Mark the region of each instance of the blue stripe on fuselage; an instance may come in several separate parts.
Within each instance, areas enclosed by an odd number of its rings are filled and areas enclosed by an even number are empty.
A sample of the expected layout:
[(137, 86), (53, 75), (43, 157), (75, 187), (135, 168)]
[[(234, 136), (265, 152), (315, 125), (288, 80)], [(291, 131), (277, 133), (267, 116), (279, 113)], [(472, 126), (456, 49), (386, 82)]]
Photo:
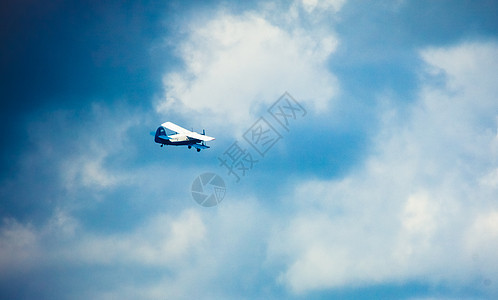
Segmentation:
[(168, 139), (161, 138), (160, 136), (168, 136), (166, 133), (165, 129), (161, 126), (156, 130), (155, 137), (155, 142), (160, 144), (178, 146), (193, 145), (201, 142), (201, 140), (188, 137), (188, 140), (182, 141), (172, 141)]

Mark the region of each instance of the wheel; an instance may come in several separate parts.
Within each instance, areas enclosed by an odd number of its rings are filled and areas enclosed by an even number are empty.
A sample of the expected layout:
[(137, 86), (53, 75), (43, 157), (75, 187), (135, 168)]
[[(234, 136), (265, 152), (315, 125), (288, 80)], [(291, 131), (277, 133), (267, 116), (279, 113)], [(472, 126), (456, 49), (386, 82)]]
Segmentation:
[(188, 145), (188, 149), (191, 149), (193, 147), (190, 145)]
[(197, 152), (200, 152), (202, 150), (199, 148), (197, 148)]

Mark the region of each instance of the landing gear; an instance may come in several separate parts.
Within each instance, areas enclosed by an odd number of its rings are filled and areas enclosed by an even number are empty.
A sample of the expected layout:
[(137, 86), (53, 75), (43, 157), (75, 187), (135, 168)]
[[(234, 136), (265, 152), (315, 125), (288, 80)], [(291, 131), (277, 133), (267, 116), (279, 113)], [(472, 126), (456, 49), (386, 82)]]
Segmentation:
[(161, 144), (160, 147), (163, 147), (164, 145), (165, 144)]
[(188, 145), (188, 149), (191, 149), (193, 147), (190, 145)]
[(199, 148), (197, 148), (197, 152), (200, 152), (202, 150)]

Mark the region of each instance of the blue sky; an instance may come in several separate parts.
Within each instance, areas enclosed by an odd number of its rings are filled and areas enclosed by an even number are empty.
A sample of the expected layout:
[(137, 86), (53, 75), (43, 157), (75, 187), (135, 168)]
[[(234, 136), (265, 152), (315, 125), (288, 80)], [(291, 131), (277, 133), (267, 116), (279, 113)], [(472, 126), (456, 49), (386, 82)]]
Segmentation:
[[(252, 1), (243, 4), (227, 1), (145, 1), (93, 3), (82, 1), (24, 2), (4, 0), (0, 8), (2, 137), (0, 179), (0, 298), (34, 299), (488, 299), (498, 297), (498, 100), (498, 75), (498, 6), (495, 1), (363, 1), (341, 0)], [(161, 148), (153, 142), (152, 132), (166, 120), (215, 137), (210, 149), (199, 153), (182, 147)], [(203, 172), (217, 173), (226, 183), (226, 196), (218, 206), (207, 208), (196, 204), (190, 192), (192, 182)], [(261, 116), (272, 123), (282, 138), (261, 157), (242, 137)], [(259, 161), (237, 181), (218, 161), (235, 141)], [(277, 124), (267, 110), (287, 91), (307, 112), (291, 120), (287, 131)]]

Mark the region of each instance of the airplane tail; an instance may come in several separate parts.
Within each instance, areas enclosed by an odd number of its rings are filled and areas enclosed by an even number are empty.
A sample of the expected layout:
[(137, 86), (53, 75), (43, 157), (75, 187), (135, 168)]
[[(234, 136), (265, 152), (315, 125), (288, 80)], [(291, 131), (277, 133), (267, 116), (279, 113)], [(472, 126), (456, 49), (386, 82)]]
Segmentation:
[(165, 128), (161, 126), (156, 130), (155, 137), (155, 142), (158, 143), (163, 143), (164, 140), (166, 140), (170, 139), (166, 133)]

